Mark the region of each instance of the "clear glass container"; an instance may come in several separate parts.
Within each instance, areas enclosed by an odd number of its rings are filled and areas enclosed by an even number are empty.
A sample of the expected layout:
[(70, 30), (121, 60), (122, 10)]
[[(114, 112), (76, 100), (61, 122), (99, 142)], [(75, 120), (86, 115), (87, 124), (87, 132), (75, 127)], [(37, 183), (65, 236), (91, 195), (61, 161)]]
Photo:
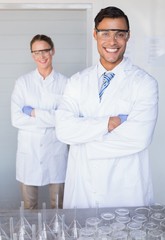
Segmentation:
[(155, 230), (159, 228), (159, 225), (153, 222), (148, 222), (144, 223), (143, 227), (146, 232), (148, 233), (148, 231)]
[(156, 203), (151, 205), (150, 204), (149, 208), (153, 214), (154, 211), (155, 212), (163, 212), (165, 208), (165, 206), (164, 205), (159, 203)]
[(84, 239), (90, 240), (88, 239), (93, 240), (94, 240), (95, 236), (96, 233), (94, 229), (90, 227), (83, 227), (85, 228), (81, 228), (79, 232), (79, 239), (82, 240), (80, 239), (86, 240)]
[(135, 209), (135, 214), (138, 215), (143, 215), (148, 218), (150, 215), (150, 209), (146, 207), (139, 207)]
[(138, 230), (142, 229), (142, 224), (137, 222), (132, 221), (127, 224), (127, 228), (129, 231)]
[(146, 240), (147, 236), (146, 232), (142, 230), (133, 230), (135, 231), (131, 231), (130, 234), (130, 239), (133, 240)]
[(148, 239), (151, 240), (162, 240), (163, 238), (163, 231), (158, 229), (154, 230), (152, 230), (148, 232)]
[(127, 216), (117, 216), (115, 219), (116, 221), (122, 223), (126, 224), (131, 221), (131, 218)]
[(156, 212), (152, 214), (150, 218), (151, 220), (152, 221), (157, 224), (160, 224), (160, 222), (165, 220), (165, 213), (160, 212)]
[(115, 211), (116, 214), (120, 216), (129, 216), (129, 210), (126, 208), (117, 208)]
[(125, 229), (125, 224), (123, 223), (115, 222), (110, 225), (112, 229), (113, 233), (115, 231), (121, 231)]
[(147, 220), (148, 220), (146, 216), (142, 215), (134, 215), (132, 218), (132, 220), (138, 223), (144, 224), (142, 223), (147, 222)]
[(115, 218), (115, 214), (110, 212), (103, 212), (102, 214), (101, 212), (102, 224), (105, 225), (110, 225), (112, 223)]
[(125, 231), (116, 231), (112, 233), (112, 239), (115, 240), (127, 240), (128, 238), (128, 233)]

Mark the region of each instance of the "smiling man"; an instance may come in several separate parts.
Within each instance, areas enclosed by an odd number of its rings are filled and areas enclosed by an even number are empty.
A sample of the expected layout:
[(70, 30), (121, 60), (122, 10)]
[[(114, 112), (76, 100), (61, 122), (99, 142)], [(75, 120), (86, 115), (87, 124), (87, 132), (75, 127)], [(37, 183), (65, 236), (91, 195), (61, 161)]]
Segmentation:
[(62, 141), (70, 145), (64, 196), (64, 208), (72, 208), (76, 206), (80, 208), (96, 207), (96, 203), (101, 207), (137, 206), (150, 204), (153, 200), (153, 193), (149, 159), (148, 148), (152, 140), (157, 119), (158, 105), (158, 88), (157, 81), (145, 71), (137, 66), (133, 65), (129, 59), (124, 56), (127, 44), (130, 37), (130, 30), (128, 18), (121, 9), (114, 7), (107, 7), (99, 12), (95, 18), (94, 36), (100, 57), (98, 64), (75, 74), (69, 80), (64, 93), (62, 101), (56, 113), (56, 121), (57, 137)]
[(68, 149), (67, 145), (57, 140), (55, 128), (55, 112), (58, 106), (66, 84), (67, 78), (53, 69), (52, 60), (55, 53), (54, 44), (50, 37), (37, 34), (39, 35), (34, 36), (30, 43), (30, 49), (35, 63), (37, 67), (35, 70), (21, 77), (16, 81), (11, 100), (11, 111), (12, 125), (18, 129), (18, 142), (16, 162), (16, 178), (21, 184), (22, 199), (24, 203), (25, 208), (30, 209), (34, 209), (38, 207), (38, 186), (49, 185), (50, 199), (50, 205), (53, 209), (56, 205), (56, 200), (58, 200), (59, 208), (62, 208), (63, 200), (63, 193), (67, 161)]

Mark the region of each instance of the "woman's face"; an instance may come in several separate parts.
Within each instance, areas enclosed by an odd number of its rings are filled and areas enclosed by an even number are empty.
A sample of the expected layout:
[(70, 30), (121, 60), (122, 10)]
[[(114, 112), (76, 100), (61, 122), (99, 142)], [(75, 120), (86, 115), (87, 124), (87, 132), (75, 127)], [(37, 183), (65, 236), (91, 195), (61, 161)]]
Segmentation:
[(55, 52), (55, 50), (50, 48), (52, 47), (45, 41), (41, 40), (42, 41), (38, 40), (34, 42), (32, 46), (32, 56), (39, 70), (42, 69), (42, 70), (52, 68), (52, 58)]

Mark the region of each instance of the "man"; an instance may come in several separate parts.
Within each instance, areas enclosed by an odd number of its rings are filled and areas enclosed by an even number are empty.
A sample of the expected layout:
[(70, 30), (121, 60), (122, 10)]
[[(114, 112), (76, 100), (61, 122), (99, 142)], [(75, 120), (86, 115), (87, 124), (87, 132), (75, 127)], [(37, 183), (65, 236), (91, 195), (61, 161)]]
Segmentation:
[(36, 64), (37, 68), (33, 71), (21, 77), (17, 80), (12, 94), (11, 103), (11, 111), (12, 125), (18, 129), (18, 143), (16, 169), (16, 178), (21, 184), (21, 192), (25, 208), (30, 209), (36, 209), (38, 206), (38, 186), (49, 185), (50, 199), (50, 205), (53, 209), (59, 203), (59, 208), (62, 208), (63, 200), (63, 193), (67, 161), (68, 149), (67, 145), (61, 142), (56, 138), (55, 123), (55, 112), (58, 106), (66, 84), (66, 77), (54, 70), (52, 64), (52, 60), (55, 53), (54, 44), (50, 37), (38, 34), (31, 39), (30, 47), (33, 59)]
[[(152, 139), (157, 118), (158, 104), (158, 88), (156, 80), (143, 70), (132, 64), (130, 60), (124, 57), (125, 50), (130, 36), (129, 20), (123, 11), (115, 7), (107, 7), (99, 12), (95, 19), (94, 37), (97, 43), (97, 46), (100, 57), (98, 64), (78, 73), (71, 77), (66, 87), (63, 99), (56, 113), (56, 119), (57, 135), (60, 140), (70, 145), (64, 197), (64, 208), (72, 208), (75, 206), (82, 208), (95, 207), (97, 203), (101, 207), (113, 207), (128, 206), (149, 205), (153, 200), (153, 193), (149, 162), (148, 149)], [(105, 79), (109, 79), (109, 85), (105, 82), (102, 89), (102, 82), (105, 74)]]

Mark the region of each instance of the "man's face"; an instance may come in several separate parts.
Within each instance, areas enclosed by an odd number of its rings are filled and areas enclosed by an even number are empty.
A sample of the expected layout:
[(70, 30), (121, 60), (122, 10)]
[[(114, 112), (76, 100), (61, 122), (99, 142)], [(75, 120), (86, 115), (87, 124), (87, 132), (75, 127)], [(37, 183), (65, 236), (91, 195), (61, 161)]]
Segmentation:
[[(126, 22), (124, 18), (104, 18), (99, 24), (96, 29), (98, 30), (94, 29), (94, 38), (96, 38), (98, 51), (100, 55), (100, 60), (102, 64), (107, 70), (111, 70), (112, 69), (122, 61), (123, 57), (126, 47), (127, 42), (129, 38), (129, 34)], [(125, 32), (121, 30), (126, 30), (126, 32)], [(110, 31), (106, 30), (110, 29)], [(104, 30), (106, 31), (101, 31)]]

